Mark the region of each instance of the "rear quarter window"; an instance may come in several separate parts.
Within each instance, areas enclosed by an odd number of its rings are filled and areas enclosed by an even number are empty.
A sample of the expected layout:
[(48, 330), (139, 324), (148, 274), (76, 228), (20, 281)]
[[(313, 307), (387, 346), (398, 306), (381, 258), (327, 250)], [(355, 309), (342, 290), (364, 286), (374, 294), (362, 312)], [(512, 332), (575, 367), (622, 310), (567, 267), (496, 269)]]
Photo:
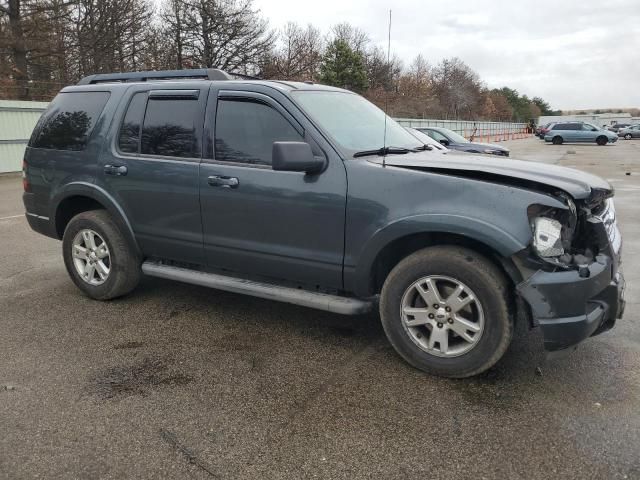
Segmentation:
[(40, 120), (29, 142), (29, 146), (35, 148), (58, 150), (79, 151), (85, 148), (97, 120), (104, 108), (110, 96), (110, 92), (67, 92), (58, 94)]

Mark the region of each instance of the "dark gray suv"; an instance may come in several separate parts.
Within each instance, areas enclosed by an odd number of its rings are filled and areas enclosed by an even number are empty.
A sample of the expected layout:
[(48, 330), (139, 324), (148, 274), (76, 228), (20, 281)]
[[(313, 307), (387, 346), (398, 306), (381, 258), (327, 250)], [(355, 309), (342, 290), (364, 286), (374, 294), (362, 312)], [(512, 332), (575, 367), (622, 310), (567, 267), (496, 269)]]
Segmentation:
[(88, 296), (105, 301), (131, 292), (145, 274), (351, 315), (378, 308), (388, 339), (405, 361), (427, 372), (450, 377), (468, 377), (488, 369), (500, 359), (510, 343), (516, 319), (542, 329), (546, 350), (563, 350), (612, 327), (623, 311), (623, 279), (620, 268), (621, 237), (616, 223), (612, 189), (606, 181), (585, 173), (556, 166), (481, 156), (437, 153), (360, 96), (338, 88), (303, 83), (238, 79), (216, 69), (95, 75), (61, 91), (37, 124), (24, 157), (24, 201), (28, 223), (38, 232), (62, 240), (64, 262), (72, 280)]

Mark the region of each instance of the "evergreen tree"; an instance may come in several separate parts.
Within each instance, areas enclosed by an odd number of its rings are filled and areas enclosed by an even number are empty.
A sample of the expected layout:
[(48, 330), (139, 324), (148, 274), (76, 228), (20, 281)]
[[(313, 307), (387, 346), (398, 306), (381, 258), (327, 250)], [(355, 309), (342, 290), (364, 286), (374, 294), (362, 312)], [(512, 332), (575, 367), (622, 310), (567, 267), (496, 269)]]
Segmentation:
[(320, 81), (326, 84), (348, 89), (358, 92), (363, 92), (367, 86), (367, 77), (364, 59), (362, 54), (355, 51), (343, 40), (337, 39), (328, 45), (320, 68)]

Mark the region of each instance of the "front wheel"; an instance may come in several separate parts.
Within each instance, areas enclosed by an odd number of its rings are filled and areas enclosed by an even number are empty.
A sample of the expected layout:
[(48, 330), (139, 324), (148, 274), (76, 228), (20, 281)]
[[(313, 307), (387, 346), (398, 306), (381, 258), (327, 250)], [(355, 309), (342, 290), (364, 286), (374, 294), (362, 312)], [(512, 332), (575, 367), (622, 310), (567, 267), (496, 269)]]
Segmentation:
[(419, 251), (402, 260), (391, 272), (383, 285), (380, 302), (381, 319), (386, 334), (393, 347), (408, 363), (425, 372), (446, 377), (461, 378), (479, 374), (494, 365), (503, 355), (509, 346), (513, 332), (513, 321), (509, 313), (509, 300), (507, 282), (500, 270), (485, 257), (471, 250), (459, 247), (439, 246)]
[(141, 277), (140, 259), (130, 246), (117, 225), (105, 210), (94, 210), (80, 213), (72, 218), (66, 227), (63, 238), (63, 255), (66, 268), (75, 285), (91, 298), (102, 300), (108, 300), (124, 295), (135, 288)]
[(601, 136), (596, 139), (596, 141), (597, 145), (602, 146), (606, 145), (608, 143), (608, 139), (606, 137), (602, 136)]
[(624, 135), (624, 139), (626, 140), (630, 140), (632, 139), (632, 135), (629, 133), (628, 133)]

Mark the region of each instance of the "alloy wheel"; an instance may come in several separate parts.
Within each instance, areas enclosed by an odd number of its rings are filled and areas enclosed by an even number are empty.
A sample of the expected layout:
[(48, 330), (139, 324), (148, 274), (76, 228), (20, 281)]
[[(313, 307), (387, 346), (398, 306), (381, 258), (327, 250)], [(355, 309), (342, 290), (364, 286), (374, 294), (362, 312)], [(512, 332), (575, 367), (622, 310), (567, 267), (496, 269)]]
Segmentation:
[(466, 285), (460, 281), (450, 277), (433, 275), (421, 278), (407, 288), (401, 300), (401, 319), (403, 327), (415, 344), (424, 351), (437, 357), (456, 357), (467, 353), (477, 345), (484, 331), (485, 321), (482, 306), (476, 294)]
[(111, 267), (111, 258), (108, 246), (102, 237), (96, 232), (90, 229), (83, 229), (76, 234), (72, 243), (72, 255), (75, 268), (79, 276), (86, 282), (92, 285), (101, 285), (108, 279)]

